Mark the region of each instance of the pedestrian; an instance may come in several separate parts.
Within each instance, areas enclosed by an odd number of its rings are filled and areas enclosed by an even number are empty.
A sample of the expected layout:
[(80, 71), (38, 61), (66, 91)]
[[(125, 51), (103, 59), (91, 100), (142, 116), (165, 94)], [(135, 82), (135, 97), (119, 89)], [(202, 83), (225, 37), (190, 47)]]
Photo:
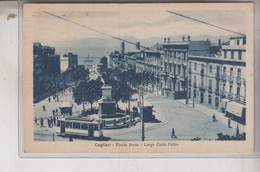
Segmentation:
[(213, 117), (213, 122), (217, 121), (216, 120), (216, 117), (214, 113), (213, 115), (212, 119)]
[(174, 138), (172, 137), (177, 138), (176, 134), (175, 136), (175, 131), (173, 127), (172, 129), (172, 133), (171, 138)]
[(53, 126), (53, 120), (52, 116), (50, 120), (51, 126)]
[(36, 125), (39, 125), (37, 123), (37, 119), (36, 116), (34, 120)]
[(53, 116), (55, 116), (55, 110), (54, 109), (52, 110)]
[(54, 117), (54, 121), (53, 119), (54, 122), (55, 127), (56, 125), (56, 117)]
[(40, 119), (41, 127), (43, 127), (43, 118)]
[(48, 126), (50, 129), (50, 121), (48, 117), (47, 122), (48, 122)]
[(43, 111), (47, 110), (46, 109), (45, 105), (43, 105)]
[(48, 99), (50, 104), (51, 98), (49, 97)]
[(231, 128), (231, 121), (229, 117), (228, 122), (228, 128)]

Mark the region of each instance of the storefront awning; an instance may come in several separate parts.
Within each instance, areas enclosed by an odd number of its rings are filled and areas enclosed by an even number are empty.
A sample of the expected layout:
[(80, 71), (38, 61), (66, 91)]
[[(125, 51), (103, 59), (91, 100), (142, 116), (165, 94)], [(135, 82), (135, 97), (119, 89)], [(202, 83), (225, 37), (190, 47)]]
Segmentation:
[(247, 108), (243, 105), (232, 101), (227, 103), (226, 111), (230, 113), (239, 117), (242, 117), (242, 113), (244, 108)]

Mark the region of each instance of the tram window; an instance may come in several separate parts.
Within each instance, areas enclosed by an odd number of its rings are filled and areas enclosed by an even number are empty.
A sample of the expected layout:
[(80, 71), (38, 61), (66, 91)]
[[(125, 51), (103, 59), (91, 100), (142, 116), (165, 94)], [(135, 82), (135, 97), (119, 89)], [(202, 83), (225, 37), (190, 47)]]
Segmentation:
[(72, 128), (72, 123), (70, 122), (66, 122), (66, 128)]
[(80, 129), (80, 123), (73, 123), (73, 128), (76, 129)]
[(98, 125), (95, 124), (94, 127), (94, 131), (98, 131)]
[(81, 124), (81, 129), (88, 130), (88, 124)]
[(57, 126), (59, 127), (61, 122), (59, 121), (57, 121)]

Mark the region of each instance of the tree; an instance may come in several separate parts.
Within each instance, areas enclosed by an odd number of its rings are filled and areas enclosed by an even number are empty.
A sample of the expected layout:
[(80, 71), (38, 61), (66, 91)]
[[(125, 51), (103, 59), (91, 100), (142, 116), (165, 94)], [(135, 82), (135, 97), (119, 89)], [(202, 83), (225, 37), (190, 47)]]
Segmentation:
[(79, 104), (83, 104), (83, 112), (85, 115), (85, 102), (89, 102), (91, 105), (91, 111), (93, 111), (93, 103), (99, 99), (101, 98), (102, 92), (101, 88), (103, 84), (100, 79), (99, 77), (98, 79), (89, 81), (82, 81), (77, 85), (73, 91), (73, 98), (75, 102), (79, 105)]
[(73, 98), (77, 105), (83, 104), (83, 112), (85, 115), (85, 103), (86, 91), (84, 90), (87, 90), (88, 85), (87, 81), (81, 81), (73, 90)]
[(99, 68), (100, 73), (106, 72), (108, 68), (107, 67), (107, 57), (103, 56), (105, 57), (103, 57), (100, 59), (100, 63), (101, 65), (100, 64)]
[(122, 102), (128, 102), (128, 108), (130, 114), (130, 104), (131, 98), (133, 94), (137, 93), (137, 90), (133, 89), (126, 83), (122, 86), (124, 88), (122, 93), (121, 96), (122, 96), (121, 98)]
[(97, 79), (98, 80), (92, 80), (88, 82), (87, 87), (85, 94), (86, 94), (85, 97), (85, 101), (89, 102), (91, 105), (91, 111), (93, 111), (93, 103), (99, 99), (101, 98), (102, 91), (101, 89), (102, 83), (101, 81)]

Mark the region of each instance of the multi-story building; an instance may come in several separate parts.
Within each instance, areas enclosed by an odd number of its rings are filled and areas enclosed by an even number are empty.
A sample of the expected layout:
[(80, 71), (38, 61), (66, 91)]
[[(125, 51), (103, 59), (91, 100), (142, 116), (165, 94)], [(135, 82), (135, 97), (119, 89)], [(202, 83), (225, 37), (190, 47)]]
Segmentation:
[(194, 99), (195, 102), (203, 104), (212, 108), (215, 108), (223, 112), (226, 112), (227, 102), (232, 103), (233, 111), (236, 109), (242, 109), (246, 103), (246, 55), (245, 57), (246, 49), (245, 45), (246, 43), (246, 37), (231, 37), (229, 42), (222, 45), (222, 55), (216, 56), (201, 56), (189, 55), (188, 59), (189, 61), (189, 89), (188, 94), (190, 98)]
[(189, 55), (210, 55), (210, 41), (191, 41), (189, 36), (186, 42), (184, 36), (182, 41), (173, 41), (171, 42), (169, 38), (162, 43), (162, 49), (164, 53), (162, 58), (163, 68), (161, 80), (162, 92), (161, 90), (162, 95), (165, 95), (174, 99), (183, 99), (187, 98), (187, 90), (188, 74), (187, 70), (188, 60)]
[(39, 100), (48, 94), (51, 89), (52, 83), (59, 74), (60, 76), (60, 56), (56, 54), (55, 53), (55, 48), (47, 46), (42, 46), (41, 43), (35, 42), (33, 45), (33, 64), (34, 62), (33, 69), (33, 75), (34, 91), (34, 101), (38, 101)]
[(68, 69), (73, 69), (77, 67), (78, 65), (78, 55), (77, 54), (69, 53), (67, 54), (65, 54), (64, 57), (68, 57)]

